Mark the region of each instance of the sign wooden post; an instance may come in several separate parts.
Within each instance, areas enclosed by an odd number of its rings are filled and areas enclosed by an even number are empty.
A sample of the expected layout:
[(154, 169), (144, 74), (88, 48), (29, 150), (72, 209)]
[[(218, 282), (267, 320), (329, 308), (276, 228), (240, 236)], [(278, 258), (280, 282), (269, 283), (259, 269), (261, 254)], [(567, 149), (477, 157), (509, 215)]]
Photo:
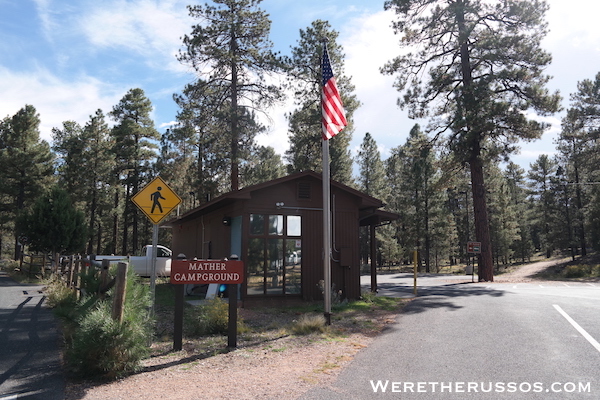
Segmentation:
[(176, 305), (174, 323), (174, 329), (173, 350), (178, 351), (182, 350), (183, 298), (184, 293), (183, 290), (183, 284), (225, 284), (229, 285), (228, 289), (229, 305), (228, 330), (228, 347), (233, 348), (237, 347), (237, 304), (238, 300), (237, 291), (237, 285), (243, 283), (244, 277), (244, 265), (242, 261), (234, 260), (173, 260), (171, 267), (171, 276), (170, 280), (171, 284), (179, 285), (176, 289)]

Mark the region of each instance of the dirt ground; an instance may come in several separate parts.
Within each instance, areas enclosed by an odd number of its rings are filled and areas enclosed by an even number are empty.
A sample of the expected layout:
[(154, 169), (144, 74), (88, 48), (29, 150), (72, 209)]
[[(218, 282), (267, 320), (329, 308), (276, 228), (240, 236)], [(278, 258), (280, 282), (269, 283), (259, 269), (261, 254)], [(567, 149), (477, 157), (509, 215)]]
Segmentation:
[[(182, 352), (172, 352), (172, 342), (167, 341), (155, 343), (152, 357), (144, 361), (141, 372), (123, 379), (103, 384), (70, 381), (67, 386), (67, 400), (84, 399), (94, 400), (133, 399), (226, 399), (230, 400), (259, 399), (274, 399), (287, 400), (296, 399), (314, 385), (327, 383), (334, 379), (342, 368), (350, 362), (359, 350), (369, 345), (373, 338), (397, 317), (401, 304), (396, 310), (388, 311), (380, 309), (354, 314), (347, 318), (333, 318), (331, 330), (327, 333), (316, 333), (304, 336), (289, 335), (285, 329), (268, 329), (268, 333), (260, 336), (238, 335), (238, 348), (226, 352), (227, 337), (222, 336), (200, 341), (185, 339)], [(259, 321), (271, 325), (285, 327), (299, 316), (292, 313), (275, 313), (271, 310), (240, 309), (240, 316), (249, 324)]]

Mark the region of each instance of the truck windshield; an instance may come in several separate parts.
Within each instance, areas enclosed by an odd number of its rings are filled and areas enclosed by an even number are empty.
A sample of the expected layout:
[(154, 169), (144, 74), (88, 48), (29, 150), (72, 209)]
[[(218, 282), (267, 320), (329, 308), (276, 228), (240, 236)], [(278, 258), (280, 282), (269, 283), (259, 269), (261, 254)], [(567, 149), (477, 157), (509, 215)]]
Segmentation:
[[(157, 250), (157, 257), (171, 257), (172, 253), (169, 249), (160, 247), (158, 247)], [(151, 251), (151, 246), (144, 246), (141, 251), (138, 255), (144, 257), (146, 256), (146, 251), (148, 250), (149, 251), (148, 256), (152, 256)]]
[(167, 250), (169, 249), (162, 248), (158, 247), (160, 248), (157, 248), (157, 257), (171, 257), (171, 251)]

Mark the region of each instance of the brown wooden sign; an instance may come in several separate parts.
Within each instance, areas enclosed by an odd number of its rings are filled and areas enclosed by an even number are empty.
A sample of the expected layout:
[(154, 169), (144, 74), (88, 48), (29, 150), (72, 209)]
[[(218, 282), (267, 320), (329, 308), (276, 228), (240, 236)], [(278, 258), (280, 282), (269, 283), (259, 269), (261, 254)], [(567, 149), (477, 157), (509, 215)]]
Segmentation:
[(239, 284), (243, 283), (244, 273), (244, 265), (242, 261), (236, 260), (173, 260), (171, 266), (171, 284), (209, 284), (213, 283), (222, 284)]

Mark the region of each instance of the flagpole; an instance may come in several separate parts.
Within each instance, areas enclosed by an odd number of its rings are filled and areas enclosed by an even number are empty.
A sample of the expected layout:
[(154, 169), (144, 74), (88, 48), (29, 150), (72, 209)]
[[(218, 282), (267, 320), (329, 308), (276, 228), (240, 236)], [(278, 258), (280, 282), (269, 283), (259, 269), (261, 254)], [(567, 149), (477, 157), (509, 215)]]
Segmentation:
[(331, 325), (331, 231), (330, 176), (329, 153), (329, 140), (323, 140), (322, 149), (322, 163), (323, 207), (323, 238), (324, 260), (324, 315), (328, 326)]
[(331, 325), (331, 301), (332, 297), (331, 266), (332, 255), (331, 244), (332, 239), (331, 228), (332, 221), (331, 214), (330, 177), (329, 146), (329, 140), (339, 133), (347, 124), (347, 122), (341, 99), (331, 67), (327, 50), (327, 39), (323, 39), (323, 54), (321, 66), (322, 90), (321, 94), (322, 118), (322, 135), (323, 139), (322, 150), (323, 220), (323, 250), (324, 272), (323, 288), (324, 302), (324, 314), (327, 324)]

